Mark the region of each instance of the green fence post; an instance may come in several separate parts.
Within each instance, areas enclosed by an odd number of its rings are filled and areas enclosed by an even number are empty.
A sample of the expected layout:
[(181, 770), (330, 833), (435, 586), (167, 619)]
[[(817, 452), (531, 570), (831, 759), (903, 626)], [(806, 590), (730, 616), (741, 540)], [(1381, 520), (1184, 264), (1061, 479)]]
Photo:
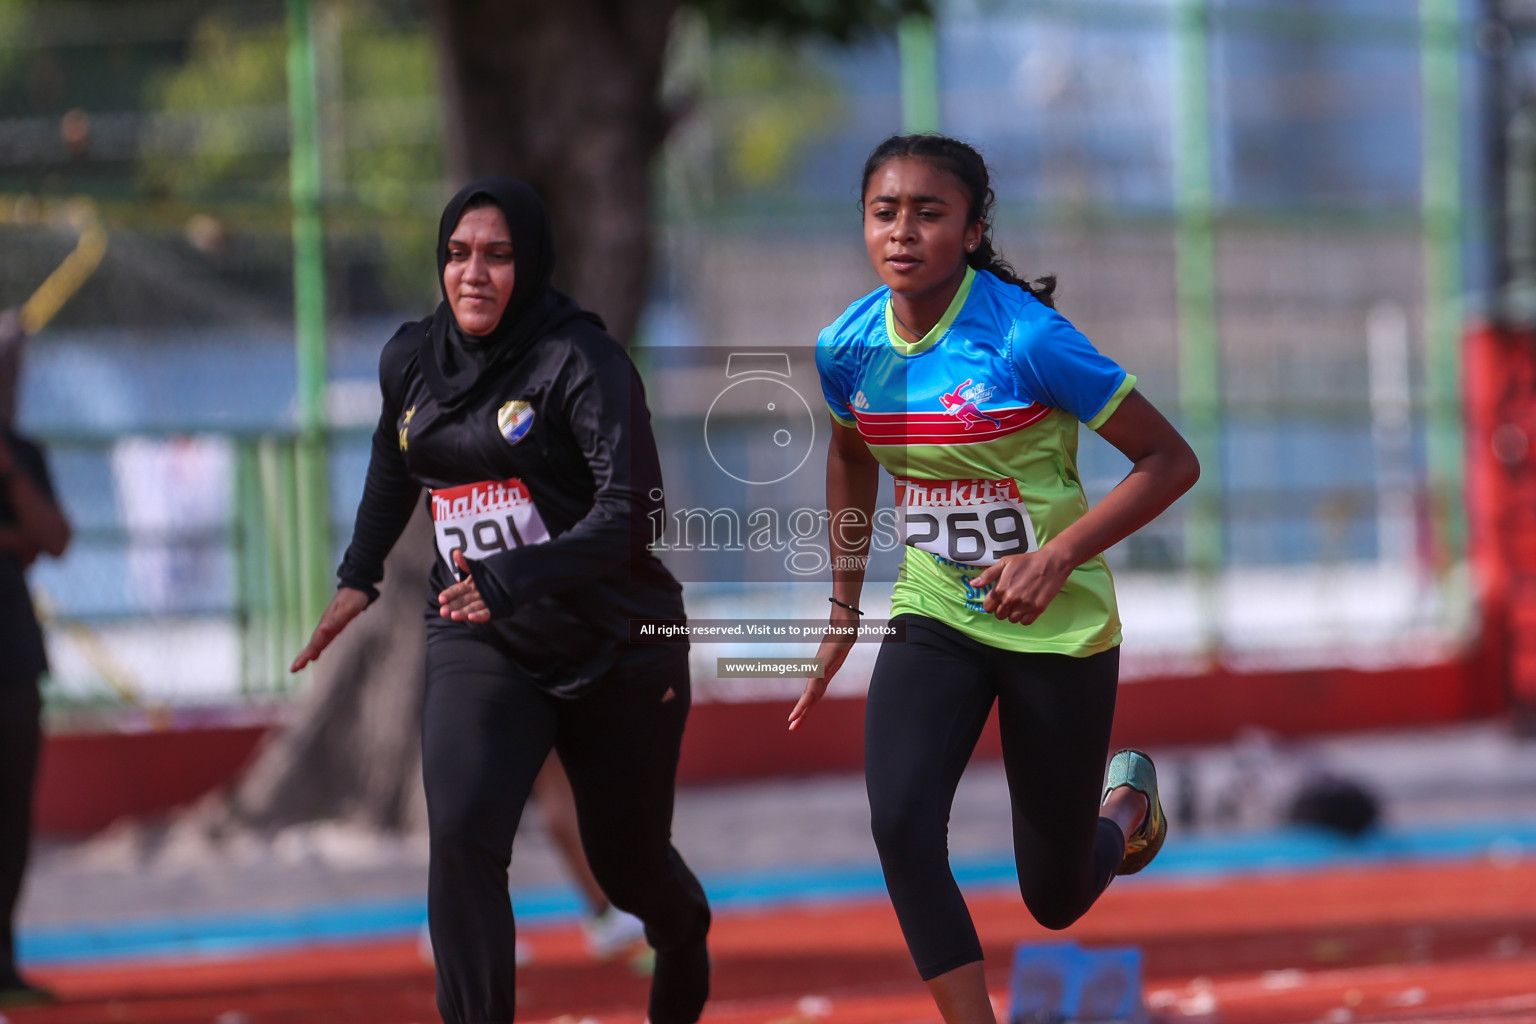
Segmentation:
[(1186, 563), (1194, 570), (1200, 594), (1201, 624), (1207, 654), (1214, 654), (1219, 643), (1217, 585), (1224, 557), (1221, 445), (1221, 367), (1218, 322), (1210, 111), (1209, 0), (1178, 0), (1176, 19), (1176, 88), (1173, 149), (1176, 215), (1179, 398), (1184, 429), (1201, 462), (1202, 476), (1189, 498), (1184, 520)]
[(261, 594), (262, 590), (260, 575), (264, 567), (260, 557), (259, 474), (254, 447), (248, 438), (235, 439), (234, 491), (230, 517), (230, 545), (234, 571), (235, 614), (240, 636), (240, 690), (243, 695), (249, 696), (270, 688), (265, 665), (265, 648), (260, 639)]
[(1429, 405), (1427, 438), (1429, 481), (1436, 527), (1446, 551), (1457, 561), (1465, 548), (1465, 518), (1462, 503), (1464, 458), (1461, 413), (1461, 335), (1462, 263), (1460, 249), (1463, 217), (1460, 162), (1462, 151), (1460, 56), (1457, 0), (1420, 0), (1422, 107), (1423, 111), (1422, 190), (1424, 291), (1425, 373)]
[(266, 555), (267, 657), (272, 686), (279, 691), (286, 688), (288, 678), (281, 672), (286, 663), (285, 652), (299, 650), (294, 641), (304, 627), (299, 605), (302, 586), (298, 539), (299, 515), (295, 500), (295, 446), (290, 439), (262, 438), (258, 448)]
[(898, 39), (901, 79), (902, 131), (906, 133), (935, 132), (940, 130), (940, 93), (938, 79), (937, 38), (933, 19), (925, 15), (911, 15), (902, 19), (898, 26)]
[(299, 438), (297, 448), (297, 485), (293, 496), (300, 504), (297, 554), (301, 564), (296, 613), (300, 621), (314, 624), (333, 593), (329, 510), (326, 403), (327, 363), (322, 187), (313, 13), (309, 0), (288, 0), (288, 83), (291, 132), (290, 187), (293, 213), (295, 325), (298, 372)]

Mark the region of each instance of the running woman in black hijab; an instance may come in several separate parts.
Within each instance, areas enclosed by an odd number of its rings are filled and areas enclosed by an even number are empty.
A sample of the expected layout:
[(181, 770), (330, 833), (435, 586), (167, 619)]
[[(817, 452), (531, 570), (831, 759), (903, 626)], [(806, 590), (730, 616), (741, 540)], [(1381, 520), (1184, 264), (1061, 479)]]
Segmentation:
[(383, 405), (353, 539), (339, 570), (340, 588), (292, 669), (306, 666), (376, 595), (385, 559), (427, 487), (439, 554), (433, 569), (423, 721), (423, 768), (430, 827), (429, 924), (437, 968), (439, 1009), (447, 1024), (510, 1022), (514, 1016), (514, 921), (506, 890), (512, 840), (533, 782), (552, 747), (569, 773), (588, 861), (612, 904), (641, 918), (657, 955), (648, 1011), (651, 1024), (693, 1024), (708, 997), (708, 909), (703, 890), (670, 842), (676, 764), (690, 697), (686, 645), (631, 645), (629, 618), (684, 616), (680, 586), (647, 549), (649, 513), (658, 509), (662, 480), (641, 381), (627, 355), (596, 318), (549, 285), (554, 255), (547, 214), (533, 189), (511, 178), (486, 178), (467, 185), (449, 203), (440, 220), (437, 259), (444, 300), (431, 318), (403, 326), (384, 348), (380, 366)]

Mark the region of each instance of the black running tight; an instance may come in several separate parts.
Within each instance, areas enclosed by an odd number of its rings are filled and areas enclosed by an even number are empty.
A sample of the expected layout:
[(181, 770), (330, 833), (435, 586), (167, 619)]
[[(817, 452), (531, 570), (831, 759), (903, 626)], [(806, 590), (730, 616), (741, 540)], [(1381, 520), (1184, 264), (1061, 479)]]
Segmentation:
[(871, 681), (866, 721), (866, 777), (874, 835), (891, 899), (919, 973), (926, 980), (983, 958), (978, 937), (948, 862), (947, 829), (954, 794), (994, 701), (998, 704), (1004, 762), (1012, 806), (1013, 835), (1020, 888), (1029, 911), (1046, 928), (1063, 929), (1085, 913), (1109, 883), (1123, 856), (1125, 839), (1118, 825), (1098, 813), (1118, 678), (1118, 647), (1082, 659), (1058, 654), (1012, 652), (982, 644), (935, 620), (905, 614), (906, 641), (882, 645)]
[(670, 843), (675, 771), (690, 698), (686, 650), (656, 651), (642, 667), (616, 668), (575, 699), (559, 699), (540, 689), (499, 650), (463, 624), (434, 624), (429, 630), (426, 695), (423, 713), (423, 770), (430, 826), (429, 924), (438, 973), (438, 1008), (447, 1024), (501, 1024), (514, 1020), (514, 924), (507, 886), (512, 842), (532, 784), (552, 748), (558, 752), (573, 789), (583, 846), (593, 874), (613, 905), (640, 918), (657, 956), (648, 1015), (653, 1024), (689, 1024), (697, 1019), (708, 991), (708, 962), (704, 939), (711, 919), (702, 888)]

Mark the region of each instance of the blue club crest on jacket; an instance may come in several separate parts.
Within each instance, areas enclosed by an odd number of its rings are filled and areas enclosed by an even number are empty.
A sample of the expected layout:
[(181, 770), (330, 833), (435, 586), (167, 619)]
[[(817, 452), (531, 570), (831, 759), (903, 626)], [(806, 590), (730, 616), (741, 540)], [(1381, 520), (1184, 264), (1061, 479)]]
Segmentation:
[(528, 402), (517, 400), (504, 403), (497, 411), (497, 423), (499, 431), (509, 444), (515, 444), (525, 436), (531, 427), (534, 417), (534, 410)]

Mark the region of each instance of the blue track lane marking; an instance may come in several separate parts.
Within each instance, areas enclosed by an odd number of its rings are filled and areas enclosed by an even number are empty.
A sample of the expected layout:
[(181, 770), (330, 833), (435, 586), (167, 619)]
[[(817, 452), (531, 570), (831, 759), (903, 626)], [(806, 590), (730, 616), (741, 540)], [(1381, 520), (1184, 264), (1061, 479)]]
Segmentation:
[[(21, 929), (18, 939), (20, 960), (27, 965), (83, 963), (125, 959), (227, 957), (308, 945), (396, 938), (414, 935), (426, 917), (424, 896), (268, 911), (170, 917)], [(1493, 855), (1510, 858), (1536, 855), (1536, 821), (1508, 821), (1449, 825), (1417, 830), (1388, 830), (1354, 841), (1319, 832), (1297, 829), (1217, 836), (1172, 837), (1152, 866), (1123, 885), (1175, 878), (1211, 878), (1259, 872), (1309, 870), (1350, 865), (1423, 862)], [(721, 911), (882, 897), (884, 884), (877, 864), (783, 868), (704, 877), (712, 905)], [(582, 907), (574, 890), (561, 886), (515, 890), (511, 896), (520, 922), (532, 926), (577, 920)], [(969, 889), (1013, 887), (1016, 883), (1012, 853), (1006, 852), (954, 859), (956, 880)]]

